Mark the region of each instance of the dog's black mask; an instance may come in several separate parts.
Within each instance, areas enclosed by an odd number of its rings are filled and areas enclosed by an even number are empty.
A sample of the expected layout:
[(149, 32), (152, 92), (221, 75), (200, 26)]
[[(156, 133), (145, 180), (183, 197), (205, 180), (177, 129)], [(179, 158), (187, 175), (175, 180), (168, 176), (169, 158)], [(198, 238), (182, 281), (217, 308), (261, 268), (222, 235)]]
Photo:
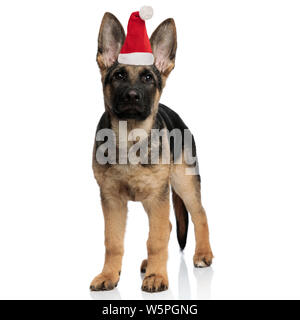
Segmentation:
[(124, 120), (131, 119), (144, 120), (150, 115), (155, 102), (156, 93), (161, 90), (161, 81), (160, 74), (154, 66), (132, 66), (115, 64), (109, 71), (105, 79), (105, 92), (106, 92), (105, 96), (107, 104), (109, 105), (112, 112), (117, 118)]

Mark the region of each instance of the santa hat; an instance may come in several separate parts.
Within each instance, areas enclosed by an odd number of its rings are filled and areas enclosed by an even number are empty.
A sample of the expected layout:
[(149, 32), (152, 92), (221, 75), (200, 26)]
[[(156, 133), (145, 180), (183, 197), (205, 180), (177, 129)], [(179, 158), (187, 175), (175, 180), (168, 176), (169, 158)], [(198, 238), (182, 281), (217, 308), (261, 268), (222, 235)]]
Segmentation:
[(154, 57), (152, 53), (151, 45), (148, 37), (146, 29), (145, 20), (150, 19), (153, 15), (153, 11), (152, 7), (145, 6), (140, 9), (140, 12), (133, 12), (130, 17), (128, 24), (127, 31), (127, 35), (125, 41), (118, 57), (118, 62), (122, 64), (137, 65), (152, 65), (154, 62)]

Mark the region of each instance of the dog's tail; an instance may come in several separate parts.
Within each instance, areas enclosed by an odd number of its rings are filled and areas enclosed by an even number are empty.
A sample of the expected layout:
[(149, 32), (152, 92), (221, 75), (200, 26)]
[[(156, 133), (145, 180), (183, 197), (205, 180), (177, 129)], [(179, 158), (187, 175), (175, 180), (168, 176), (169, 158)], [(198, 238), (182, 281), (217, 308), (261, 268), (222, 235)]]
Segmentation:
[(182, 251), (185, 248), (186, 244), (188, 225), (189, 220), (188, 219), (188, 212), (183, 201), (179, 196), (174, 190), (172, 187), (172, 194), (173, 206), (176, 218), (177, 233), (177, 237), (179, 245)]

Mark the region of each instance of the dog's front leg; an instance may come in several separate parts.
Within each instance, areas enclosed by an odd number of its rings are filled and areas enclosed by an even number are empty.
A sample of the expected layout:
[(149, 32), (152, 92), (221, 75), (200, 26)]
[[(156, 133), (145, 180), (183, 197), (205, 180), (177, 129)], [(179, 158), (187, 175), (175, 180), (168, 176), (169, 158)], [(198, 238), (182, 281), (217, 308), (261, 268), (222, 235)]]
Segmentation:
[(142, 288), (143, 291), (152, 292), (156, 292), (166, 290), (168, 287), (167, 264), (168, 252), (168, 243), (170, 235), (169, 210), (170, 212), (169, 198), (165, 198), (164, 200), (158, 199), (150, 199), (143, 202), (144, 207), (149, 217), (149, 235), (147, 243), (148, 257), (146, 272), (145, 277), (143, 281)]
[(121, 271), (122, 260), (124, 251), (124, 237), (127, 214), (127, 202), (119, 198), (112, 198), (106, 199), (102, 194), (102, 205), (105, 223), (105, 245), (106, 249), (105, 256), (105, 261), (102, 273), (95, 277), (91, 284), (90, 288), (95, 291), (102, 290), (110, 290), (116, 287), (118, 283)]

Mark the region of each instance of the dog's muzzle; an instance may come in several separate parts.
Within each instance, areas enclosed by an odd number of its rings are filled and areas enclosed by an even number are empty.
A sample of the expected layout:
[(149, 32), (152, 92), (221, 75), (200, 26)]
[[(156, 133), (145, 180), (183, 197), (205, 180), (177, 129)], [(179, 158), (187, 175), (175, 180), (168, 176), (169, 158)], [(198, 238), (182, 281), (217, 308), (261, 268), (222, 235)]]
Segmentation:
[(137, 89), (129, 88), (131, 89), (127, 89), (122, 95), (121, 98), (114, 108), (114, 111), (117, 116), (122, 119), (146, 119), (149, 114), (150, 114), (148, 108), (143, 103), (143, 97), (142, 92)]

